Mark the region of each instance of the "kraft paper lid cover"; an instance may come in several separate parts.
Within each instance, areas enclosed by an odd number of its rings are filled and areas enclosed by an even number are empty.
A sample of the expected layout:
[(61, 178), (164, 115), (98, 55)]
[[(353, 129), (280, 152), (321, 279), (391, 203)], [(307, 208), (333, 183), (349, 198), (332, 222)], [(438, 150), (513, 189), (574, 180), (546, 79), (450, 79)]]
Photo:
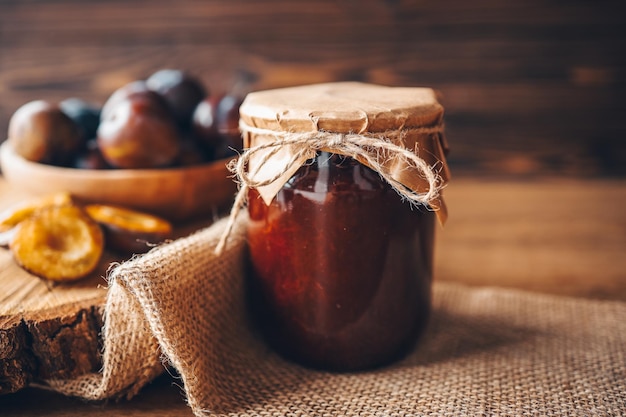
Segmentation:
[[(277, 140), (290, 134), (308, 132), (355, 134), (381, 138), (411, 150), (437, 172), (442, 187), (450, 177), (445, 157), (447, 146), (443, 132), (443, 106), (438, 102), (436, 93), (432, 88), (412, 87), (390, 87), (357, 82), (335, 82), (274, 89), (249, 93), (240, 107), (240, 122), (245, 148), (249, 148)], [(417, 175), (400, 162), (392, 159), (382, 162), (404, 186), (420, 194), (429, 188), (421, 176)], [(285, 163), (295, 152), (289, 145), (275, 154), (255, 173), (255, 179), (270, 178), (285, 168)], [(314, 150), (284, 172), (279, 181), (257, 188), (267, 205), (284, 184), (306, 160), (315, 156)], [(440, 222), (445, 220), (445, 206), (440, 195), (431, 205), (436, 209)], [(256, 157), (250, 160), (249, 172), (253, 172)], [(356, 157), (360, 162), (370, 165), (365, 161)]]

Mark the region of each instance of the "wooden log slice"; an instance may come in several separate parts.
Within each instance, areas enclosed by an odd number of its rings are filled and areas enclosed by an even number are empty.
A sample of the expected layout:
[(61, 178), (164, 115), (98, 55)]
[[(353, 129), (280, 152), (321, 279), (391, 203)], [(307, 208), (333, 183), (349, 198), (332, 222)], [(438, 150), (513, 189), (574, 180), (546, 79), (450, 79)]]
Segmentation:
[[(18, 266), (8, 248), (0, 248), (0, 395), (17, 391), (33, 382), (45, 379), (69, 378), (101, 369), (101, 333), (107, 283), (105, 277), (111, 264), (126, 259), (106, 251), (94, 272), (79, 281), (64, 283), (46, 281), (31, 274)], [(10, 185), (0, 176), (0, 210), (19, 202), (34, 196)], [(213, 219), (201, 219), (185, 224), (180, 224), (175, 228), (173, 238), (182, 237), (210, 224)]]
[(112, 259), (110, 255), (104, 256), (98, 269), (84, 280), (69, 284), (53, 284), (29, 274), (17, 265), (8, 250), (0, 249), (0, 394), (14, 392), (33, 382), (44, 379), (69, 378), (85, 373), (98, 370), (101, 366), (101, 341), (100, 334), (106, 291), (105, 273)]

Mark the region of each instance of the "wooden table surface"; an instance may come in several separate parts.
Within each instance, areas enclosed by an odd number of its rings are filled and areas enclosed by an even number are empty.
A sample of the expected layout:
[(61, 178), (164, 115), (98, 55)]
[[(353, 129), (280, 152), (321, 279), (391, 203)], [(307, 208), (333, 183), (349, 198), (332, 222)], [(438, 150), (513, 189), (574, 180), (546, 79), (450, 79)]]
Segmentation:
[[(455, 178), (445, 193), (450, 211), (450, 220), (438, 234), (436, 253), (436, 280), (453, 281), (475, 286), (500, 286), (568, 296), (626, 301), (626, 179), (616, 179), (485, 179), (475, 178)], [(29, 388), (0, 398), (0, 414), (4, 416), (33, 416), (45, 414), (50, 416), (115, 415), (142, 416), (191, 416), (191, 412), (185, 403), (180, 383), (168, 374), (156, 380), (132, 400), (115, 403), (90, 403), (34, 388)]]

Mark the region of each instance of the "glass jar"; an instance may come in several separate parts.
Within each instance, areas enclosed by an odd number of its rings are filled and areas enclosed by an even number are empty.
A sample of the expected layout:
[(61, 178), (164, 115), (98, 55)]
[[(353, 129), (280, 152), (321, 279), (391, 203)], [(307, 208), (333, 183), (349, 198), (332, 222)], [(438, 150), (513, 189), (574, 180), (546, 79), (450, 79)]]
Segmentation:
[[(271, 185), (274, 189), (269, 195), (263, 187), (248, 190), (249, 299), (253, 317), (269, 344), (283, 356), (306, 366), (335, 371), (363, 370), (383, 365), (400, 357), (412, 347), (426, 325), (430, 309), (433, 271), (434, 226), (437, 213), (429, 205), (415, 206), (403, 200), (379, 172), (349, 156), (326, 149), (315, 149), (290, 172), (286, 164), (283, 180)], [(410, 140), (415, 148), (428, 149), (429, 164), (445, 164), (441, 134), (419, 132), (401, 136), (403, 141)], [(251, 101), (247, 98), (240, 110), (245, 126), (252, 123), (259, 127), (260, 121), (254, 118), (255, 109), (262, 108), (258, 114), (269, 114), (262, 98), (254, 96)], [(265, 126), (261, 132), (259, 128), (244, 128), (244, 142), (249, 148), (272, 140)], [(318, 117), (315, 121), (316, 130), (324, 123), (324, 132), (339, 119), (364, 116), (342, 110), (339, 117)], [(304, 126), (292, 117), (284, 129), (291, 135), (294, 131), (293, 126)], [(319, 103), (311, 99), (301, 107), (317, 109)], [(267, 162), (273, 167), (285, 162), (284, 154), (274, 161)], [(334, 99), (343, 92), (341, 86), (332, 90)], [(344, 125), (351, 128), (359, 121), (349, 120)], [(357, 102), (359, 110), (368, 109), (362, 102)], [(410, 170), (396, 169), (403, 176)], [(295, 151), (287, 149), (285, 155), (292, 155)], [(284, 116), (285, 110), (275, 109)]]
[(255, 315), (264, 333), (273, 347), (285, 356), (312, 367), (336, 370), (353, 370), (381, 365), (395, 359), (409, 348), (426, 323), (430, 306), (433, 253), (434, 213), (424, 208), (412, 210), (376, 172), (350, 158), (321, 152), (314, 160), (300, 168), (283, 187), (268, 207), (254, 190), (250, 190), (248, 237), (251, 265), (251, 281)]

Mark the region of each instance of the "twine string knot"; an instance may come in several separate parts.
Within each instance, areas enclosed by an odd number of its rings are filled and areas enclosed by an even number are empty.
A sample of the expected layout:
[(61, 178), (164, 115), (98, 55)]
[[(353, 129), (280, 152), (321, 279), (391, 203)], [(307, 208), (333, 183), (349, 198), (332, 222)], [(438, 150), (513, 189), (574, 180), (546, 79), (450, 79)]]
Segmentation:
[[(323, 131), (305, 132), (277, 132), (240, 124), (240, 129), (245, 132), (275, 136), (276, 140), (260, 144), (247, 149), (236, 159), (229, 162), (228, 167), (237, 179), (239, 186), (226, 228), (215, 250), (218, 255), (222, 253), (237, 216), (245, 204), (248, 192), (252, 188), (264, 187), (277, 181), (296, 164), (301, 164), (303, 159), (309, 159), (319, 150), (351, 157), (364, 163), (379, 174), (401, 197), (414, 204), (427, 205), (438, 197), (441, 186), (441, 179), (435, 170), (430, 165), (411, 150), (392, 142), (390, 138), (404, 132), (395, 131), (382, 134), (340, 133)], [(416, 192), (395, 179), (387, 164), (390, 159), (398, 161), (407, 169), (412, 169), (426, 180), (428, 187), (427, 192)], [(284, 147), (291, 147), (290, 156), (276, 172), (268, 177), (258, 178), (259, 171)], [(431, 128), (420, 128), (420, 132), (429, 133), (441, 132), (441, 125)], [(252, 160), (255, 166), (251, 173), (248, 169)]]

